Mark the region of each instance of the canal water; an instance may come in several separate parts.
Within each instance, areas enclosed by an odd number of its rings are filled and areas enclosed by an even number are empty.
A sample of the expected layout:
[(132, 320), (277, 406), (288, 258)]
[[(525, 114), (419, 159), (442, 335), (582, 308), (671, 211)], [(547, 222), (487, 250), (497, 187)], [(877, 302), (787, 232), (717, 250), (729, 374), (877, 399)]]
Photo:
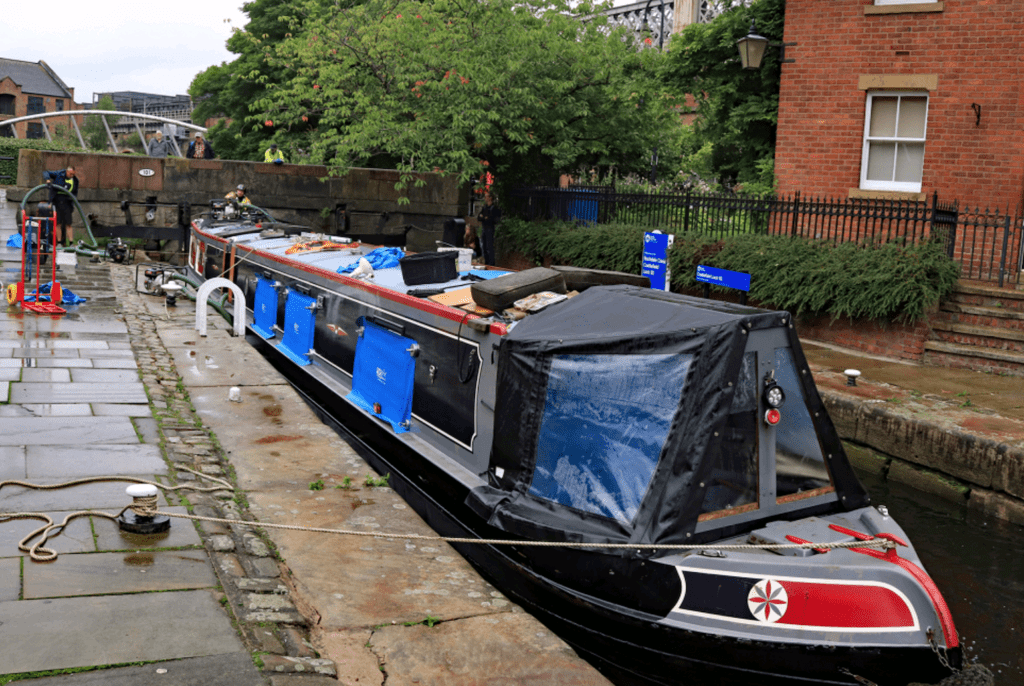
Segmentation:
[(1024, 527), (981, 515), (957, 504), (873, 475), (859, 473), (861, 480), (871, 493), (873, 505), (887, 505), (891, 516), (907, 531), (926, 569), (941, 590), (951, 610), (968, 661), (978, 661), (992, 669), (997, 686), (1021, 686), (1024, 682), (1024, 539)]

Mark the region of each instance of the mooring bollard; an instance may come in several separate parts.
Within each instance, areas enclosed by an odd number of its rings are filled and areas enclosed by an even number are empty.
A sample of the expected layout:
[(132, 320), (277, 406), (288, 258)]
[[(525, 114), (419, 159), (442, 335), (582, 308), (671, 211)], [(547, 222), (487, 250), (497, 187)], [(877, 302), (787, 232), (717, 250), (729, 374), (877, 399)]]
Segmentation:
[(157, 487), (150, 484), (134, 484), (126, 488), (126, 493), (133, 498), (133, 504), (118, 517), (119, 528), (123, 531), (139, 534), (151, 534), (167, 532), (170, 528), (170, 518), (156, 513), (158, 506), (157, 495), (158, 491)]

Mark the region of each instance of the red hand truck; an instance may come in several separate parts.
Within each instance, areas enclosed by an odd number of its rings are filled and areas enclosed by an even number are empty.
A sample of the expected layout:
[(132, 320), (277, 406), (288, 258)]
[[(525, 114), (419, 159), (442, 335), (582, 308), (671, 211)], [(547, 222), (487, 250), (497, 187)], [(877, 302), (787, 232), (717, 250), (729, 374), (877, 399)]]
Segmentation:
[[(58, 305), (62, 300), (63, 293), (61, 285), (56, 278), (56, 256), (57, 252), (56, 211), (51, 209), (51, 217), (28, 217), (25, 211), (22, 217), (22, 232), (21, 277), (19, 283), (8, 286), (7, 299), (9, 304), (20, 304), (22, 309), (38, 313), (56, 315), (66, 314), (66, 310)], [(49, 294), (42, 293), (43, 242), (47, 237), (50, 243), (51, 269), (51, 285)], [(34, 260), (36, 283), (34, 291), (26, 292), (26, 274), (31, 283)], [(33, 239), (37, 237), (38, 241), (34, 246)], [(42, 302), (44, 298), (50, 302)]]

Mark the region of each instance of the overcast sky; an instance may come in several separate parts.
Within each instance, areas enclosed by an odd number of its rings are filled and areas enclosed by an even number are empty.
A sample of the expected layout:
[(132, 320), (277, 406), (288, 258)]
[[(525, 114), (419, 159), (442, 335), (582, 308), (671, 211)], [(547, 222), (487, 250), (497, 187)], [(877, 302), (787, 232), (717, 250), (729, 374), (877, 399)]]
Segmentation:
[(166, 2), (151, 0), (78, 0), (74, 2), (45, 3), (11, 0), (1, 0), (4, 38), (0, 43), (0, 57), (34, 62), (45, 61), (74, 92), (76, 102), (91, 102), (93, 93), (128, 90), (168, 95), (185, 94), (193, 78), (205, 68), (235, 58), (224, 45), (233, 27), (242, 28), (248, 20), (240, 8), (244, 0), (173, 0)]
[[(92, 102), (94, 92), (135, 91), (166, 95), (185, 94), (194, 77), (209, 66), (232, 60), (235, 56), (226, 49), (225, 43), (233, 28), (244, 28), (248, 18), (240, 9), (244, 0), (116, 0), (75, 0), (71, 2), (43, 3), (24, 0), (0, 0), (4, 36), (0, 44), (0, 57), (34, 62), (45, 61), (75, 93), (75, 101), (82, 103)], [(614, 5), (631, 4), (632, 0), (616, 0)]]

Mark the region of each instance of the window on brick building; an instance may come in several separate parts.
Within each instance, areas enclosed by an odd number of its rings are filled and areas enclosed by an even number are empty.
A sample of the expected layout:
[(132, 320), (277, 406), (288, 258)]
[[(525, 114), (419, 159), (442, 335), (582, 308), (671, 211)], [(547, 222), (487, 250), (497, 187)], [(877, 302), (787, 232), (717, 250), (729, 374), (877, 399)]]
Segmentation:
[(63, 99), (58, 99), (55, 101), (56, 107), (56, 111), (64, 111), (65, 104)]
[(15, 115), (15, 95), (4, 94), (0, 96), (0, 115)]
[(31, 122), (27, 124), (26, 138), (31, 139), (44, 139), (44, 131), (41, 123)]
[(921, 192), (927, 116), (928, 98), (927, 93), (915, 92), (901, 93), (879, 92), (868, 93), (865, 117), (865, 126), (860, 185), (861, 189), (913, 192)]
[(878, 6), (881, 5), (891, 5), (914, 4), (923, 4), (930, 3), (934, 4), (940, 0), (874, 0), (874, 5)]
[(43, 98), (39, 97), (29, 96), (28, 99), (26, 115), (38, 114), (45, 112), (45, 108)]
[(14, 125), (4, 125), (0, 124), (0, 138), (14, 138)]

